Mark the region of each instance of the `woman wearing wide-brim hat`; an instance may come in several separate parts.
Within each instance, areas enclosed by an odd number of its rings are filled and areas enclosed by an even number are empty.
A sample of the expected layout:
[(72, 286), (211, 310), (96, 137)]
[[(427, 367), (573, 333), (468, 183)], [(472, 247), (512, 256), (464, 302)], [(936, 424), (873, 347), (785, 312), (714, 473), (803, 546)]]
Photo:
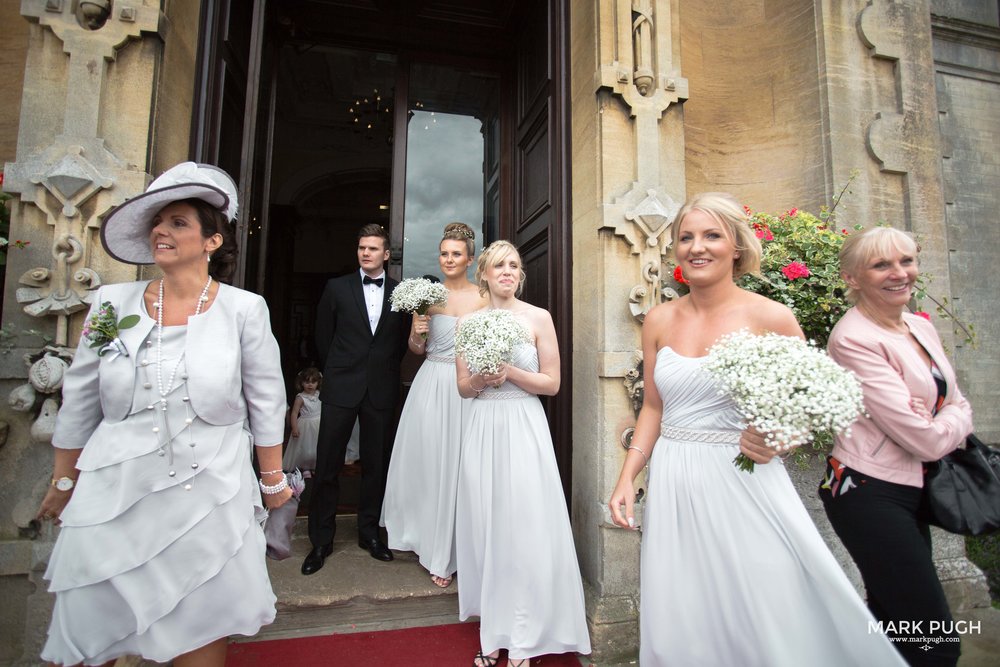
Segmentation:
[[(52, 482), (37, 517), (62, 524), (46, 575), (56, 599), (43, 659), (59, 664), (101, 664), (127, 654), (176, 665), (223, 665), (228, 635), (252, 635), (275, 618), (275, 600), (266, 571), (262, 511), (282, 505), (291, 495), (280, 466), (286, 402), (277, 344), (272, 334), (267, 306), (260, 296), (221, 283), (232, 274), (237, 253), (232, 226), (237, 210), (237, 192), (231, 177), (215, 167), (187, 162), (173, 167), (151, 183), (147, 191), (108, 213), (100, 234), (108, 254), (128, 264), (157, 264), (163, 278), (101, 287), (95, 295), (63, 391), (63, 401), (53, 439), (55, 454)], [(255, 445), (262, 477), (258, 481), (251, 465), (251, 445)]]

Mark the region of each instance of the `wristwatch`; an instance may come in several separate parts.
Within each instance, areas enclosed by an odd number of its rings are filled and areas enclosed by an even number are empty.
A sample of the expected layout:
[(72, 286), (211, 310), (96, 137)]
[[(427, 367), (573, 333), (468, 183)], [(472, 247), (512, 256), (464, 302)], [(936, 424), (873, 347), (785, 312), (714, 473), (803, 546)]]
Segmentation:
[(51, 485), (60, 491), (70, 491), (75, 487), (76, 480), (67, 476), (64, 476), (57, 479), (53, 478), (51, 481)]

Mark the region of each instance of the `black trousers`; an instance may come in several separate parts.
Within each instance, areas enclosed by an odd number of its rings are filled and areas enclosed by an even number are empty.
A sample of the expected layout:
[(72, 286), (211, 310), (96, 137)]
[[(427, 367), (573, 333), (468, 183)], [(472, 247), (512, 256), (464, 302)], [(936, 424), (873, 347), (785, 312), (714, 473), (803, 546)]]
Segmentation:
[(876, 619), (882, 622), (887, 634), (906, 661), (913, 666), (955, 666), (960, 654), (959, 635), (955, 630), (948, 604), (933, 563), (930, 532), (927, 523), (920, 521), (922, 492), (919, 488), (887, 482), (848, 469), (843, 473), (844, 480), (849, 475), (854, 485), (846, 493), (834, 496), (829, 489), (820, 488), (819, 494), (833, 528), (859, 568), (866, 588), (869, 608)]
[(314, 547), (332, 544), (336, 530), (336, 512), (339, 496), (339, 475), (343, 467), (347, 446), (356, 419), (360, 422), (359, 454), (362, 471), (358, 519), (358, 536), (365, 541), (377, 537), (392, 444), (391, 426), (394, 410), (373, 407), (367, 393), (357, 407), (347, 408), (325, 403), (321, 405), (321, 418), (317, 444), (317, 461), (309, 510), (308, 522), (309, 536)]

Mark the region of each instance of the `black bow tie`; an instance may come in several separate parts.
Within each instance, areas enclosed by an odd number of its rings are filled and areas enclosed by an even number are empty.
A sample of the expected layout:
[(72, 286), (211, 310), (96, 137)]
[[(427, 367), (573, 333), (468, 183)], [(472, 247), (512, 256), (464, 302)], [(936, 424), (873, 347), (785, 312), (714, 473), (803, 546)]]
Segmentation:
[(363, 284), (365, 285), (370, 284), (374, 284), (380, 287), (382, 287), (384, 279), (383, 277), (377, 278), (372, 278), (366, 275), (363, 279)]

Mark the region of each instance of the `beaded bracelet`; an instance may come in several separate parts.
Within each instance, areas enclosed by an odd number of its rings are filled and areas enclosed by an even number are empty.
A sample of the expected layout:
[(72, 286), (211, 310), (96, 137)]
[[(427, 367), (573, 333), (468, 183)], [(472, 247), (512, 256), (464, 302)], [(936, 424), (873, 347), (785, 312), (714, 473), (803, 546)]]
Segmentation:
[(260, 479), (259, 484), (262, 493), (266, 495), (274, 495), (279, 493), (288, 487), (287, 476), (283, 474), (281, 479), (276, 485), (267, 485)]

